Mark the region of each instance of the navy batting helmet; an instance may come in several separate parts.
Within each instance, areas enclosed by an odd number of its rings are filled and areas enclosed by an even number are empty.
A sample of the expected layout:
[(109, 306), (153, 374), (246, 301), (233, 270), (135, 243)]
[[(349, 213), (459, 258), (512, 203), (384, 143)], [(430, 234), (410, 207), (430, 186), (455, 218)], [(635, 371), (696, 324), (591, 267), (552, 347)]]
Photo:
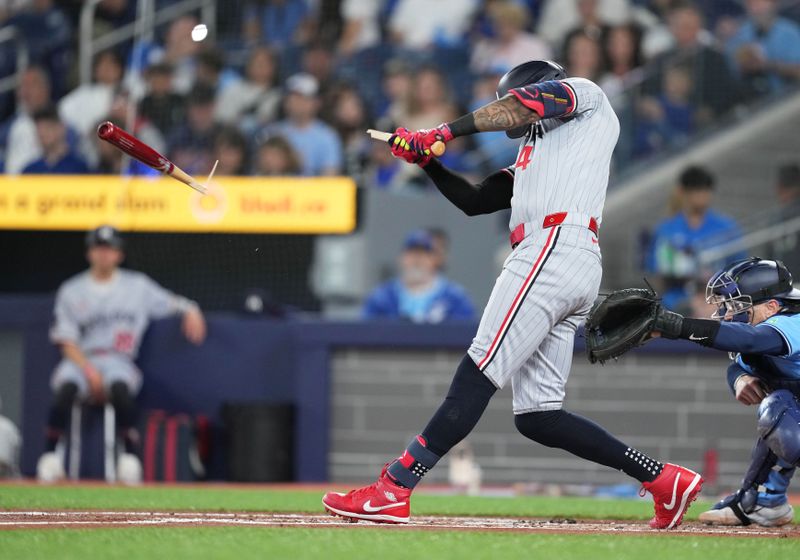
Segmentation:
[[(534, 60), (519, 65), (513, 68), (504, 75), (498, 83), (497, 90), (497, 98), (500, 99), (504, 96), (512, 89), (540, 82), (565, 79), (567, 76), (566, 72), (562, 66), (554, 62), (550, 61)], [(527, 133), (529, 126), (523, 126), (505, 132), (509, 138), (519, 138), (523, 136)]]
[(113, 227), (106, 224), (88, 232), (86, 238), (86, 244), (87, 248), (98, 246), (107, 246), (122, 250), (124, 247), (123, 239), (119, 231)]
[(714, 274), (709, 281), (706, 288), (706, 301), (717, 307), (714, 318), (744, 322), (749, 322), (749, 311), (753, 305), (773, 299), (781, 301), (785, 304), (797, 305), (800, 301), (800, 290), (793, 288), (791, 273), (781, 261), (760, 259), (756, 256), (736, 261)]

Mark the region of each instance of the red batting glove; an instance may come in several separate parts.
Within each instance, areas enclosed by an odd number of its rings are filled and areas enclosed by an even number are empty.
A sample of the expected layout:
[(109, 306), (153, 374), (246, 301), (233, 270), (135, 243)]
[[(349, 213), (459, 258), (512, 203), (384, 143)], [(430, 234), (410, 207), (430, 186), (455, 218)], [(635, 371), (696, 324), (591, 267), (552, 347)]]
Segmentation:
[(394, 134), (390, 137), (388, 142), (393, 156), (404, 160), (409, 163), (418, 165), (423, 167), (429, 163), (431, 155), (420, 155), (412, 143), (413, 141), (413, 135), (407, 128), (397, 128)]
[(409, 143), (419, 155), (427, 156), (431, 156), (431, 148), (435, 142), (440, 141), (446, 143), (453, 139), (454, 135), (447, 124), (444, 123), (433, 129), (423, 129), (412, 133), (412, 137)]

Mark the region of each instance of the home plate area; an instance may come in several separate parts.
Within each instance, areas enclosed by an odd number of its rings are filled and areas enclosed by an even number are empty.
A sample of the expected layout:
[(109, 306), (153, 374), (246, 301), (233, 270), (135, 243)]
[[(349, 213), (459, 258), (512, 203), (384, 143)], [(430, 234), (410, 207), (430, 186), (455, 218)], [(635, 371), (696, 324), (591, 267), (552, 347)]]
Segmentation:
[(617, 521), (579, 520), (563, 518), (549, 519), (529, 519), (482, 517), (448, 517), (442, 516), (414, 517), (408, 525), (386, 525), (363, 521), (355, 523), (341, 518), (324, 515), (281, 513), (239, 512), (224, 513), (214, 512), (100, 511), (0, 511), (0, 530), (32, 528), (99, 528), (141, 526), (241, 526), (268, 527), (341, 528), (384, 530), (450, 530), (580, 534), (587, 533), (627, 533), (684, 535), (726, 535), (746, 537), (800, 537), (800, 529), (795, 525), (772, 529), (757, 527), (724, 527), (710, 526), (695, 522), (684, 523), (680, 528), (668, 531), (654, 531), (648, 527), (646, 521)]

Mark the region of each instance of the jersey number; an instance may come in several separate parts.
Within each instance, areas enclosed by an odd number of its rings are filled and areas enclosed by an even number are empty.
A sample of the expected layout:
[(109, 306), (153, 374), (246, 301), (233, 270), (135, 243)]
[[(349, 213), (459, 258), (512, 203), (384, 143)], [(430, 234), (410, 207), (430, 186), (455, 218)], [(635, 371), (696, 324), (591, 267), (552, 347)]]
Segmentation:
[(520, 168), (525, 171), (530, 162), (533, 149), (533, 146), (529, 146), (525, 145), (519, 153), (517, 160), (515, 164), (515, 169)]
[(134, 338), (133, 334), (129, 332), (124, 331), (116, 333), (114, 344), (114, 347), (117, 352), (124, 353), (131, 353), (133, 350), (134, 342)]

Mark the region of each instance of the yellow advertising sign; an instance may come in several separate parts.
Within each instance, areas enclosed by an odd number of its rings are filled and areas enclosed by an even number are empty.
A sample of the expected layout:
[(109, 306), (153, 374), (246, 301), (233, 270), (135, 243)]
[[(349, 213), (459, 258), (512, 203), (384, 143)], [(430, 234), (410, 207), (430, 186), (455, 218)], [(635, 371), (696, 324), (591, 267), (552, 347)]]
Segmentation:
[(124, 231), (264, 233), (349, 233), (356, 226), (356, 186), (350, 178), (286, 178), (216, 177), (208, 195), (202, 195), (168, 177), (150, 178), (143, 177), (27, 175), (22, 176), (0, 176), (0, 229), (51, 230), (86, 230), (102, 224), (111, 224)]

